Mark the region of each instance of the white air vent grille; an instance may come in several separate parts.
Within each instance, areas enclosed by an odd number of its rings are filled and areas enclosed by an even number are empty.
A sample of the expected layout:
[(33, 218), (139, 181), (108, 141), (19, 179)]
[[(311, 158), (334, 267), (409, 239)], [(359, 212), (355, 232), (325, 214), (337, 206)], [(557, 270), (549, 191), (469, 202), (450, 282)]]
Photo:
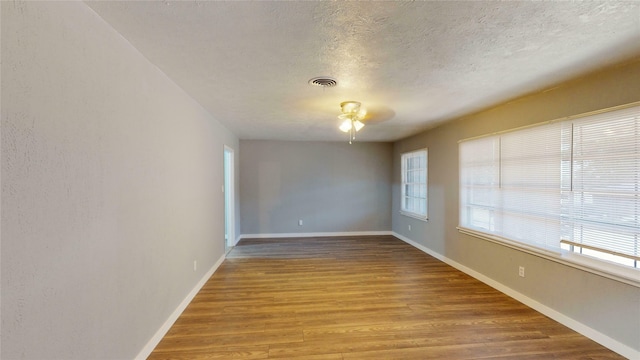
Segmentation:
[(335, 87), (337, 84), (337, 80), (334, 79), (330, 77), (316, 77), (314, 78), (313, 78), (308, 81), (310, 85), (313, 85), (323, 87)]

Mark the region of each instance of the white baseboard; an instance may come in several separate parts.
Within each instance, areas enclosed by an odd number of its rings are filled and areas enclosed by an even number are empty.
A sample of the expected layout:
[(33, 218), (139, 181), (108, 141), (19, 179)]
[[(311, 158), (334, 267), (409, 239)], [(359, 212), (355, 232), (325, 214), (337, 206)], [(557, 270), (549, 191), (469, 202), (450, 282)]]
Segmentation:
[(205, 274), (173, 312), (165, 322), (138, 354), (135, 358), (137, 360), (143, 360), (147, 358), (155, 348), (170, 329), (174, 323), (205, 284), (222, 263), (225, 259), (225, 255), (222, 255), (206, 274)]
[(355, 231), (353, 232), (328, 232), (306, 233), (284, 233), (262, 234), (244, 234), (240, 235), (239, 240), (247, 238), (278, 238), (309, 237), (328, 237), (351, 236), (365, 236), (388, 235), (393, 235), (392, 231)]
[(619, 354), (630, 359), (640, 359), (640, 351), (634, 349), (600, 332), (565, 315), (502, 284), (480, 273), (442, 255), (412, 240), (394, 232), (393, 231), (392, 235), (443, 262), (469, 275), (520, 302), (560, 323), (585, 336)]

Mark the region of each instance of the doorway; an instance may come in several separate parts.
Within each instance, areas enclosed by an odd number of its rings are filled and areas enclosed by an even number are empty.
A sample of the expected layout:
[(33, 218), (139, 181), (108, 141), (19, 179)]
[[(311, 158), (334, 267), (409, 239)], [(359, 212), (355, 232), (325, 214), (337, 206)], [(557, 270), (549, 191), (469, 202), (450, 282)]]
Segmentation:
[(225, 145), (224, 148), (224, 183), (223, 187), (224, 197), (224, 217), (225, 239), (225, 252), (228, 253), (235, 245), (235, 234), (234, 205), (234, 153), (233, 149)]

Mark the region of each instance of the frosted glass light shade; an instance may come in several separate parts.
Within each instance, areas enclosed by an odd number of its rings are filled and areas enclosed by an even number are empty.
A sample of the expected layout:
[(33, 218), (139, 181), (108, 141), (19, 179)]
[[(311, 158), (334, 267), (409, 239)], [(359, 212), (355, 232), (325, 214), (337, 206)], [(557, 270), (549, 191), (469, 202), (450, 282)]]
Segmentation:
[(350, 118), (348, 119), (343, 122), (342, 123), (339, 127), (340, 130), (344, 132), (348, 132), (351, 128), (352, 127)]

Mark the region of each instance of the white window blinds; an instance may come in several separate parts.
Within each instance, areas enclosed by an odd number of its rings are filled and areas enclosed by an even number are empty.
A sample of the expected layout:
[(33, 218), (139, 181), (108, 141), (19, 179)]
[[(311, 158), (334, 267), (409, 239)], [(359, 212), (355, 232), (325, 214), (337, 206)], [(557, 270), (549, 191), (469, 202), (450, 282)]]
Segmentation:
[(627, 109), (600, 114), (579, 120), (573, 122), (572, 161), (571, 179), (569, 185), (563, 187), (562, 226), (563, 248), (589, 255), (636, 267), (640, 253), (640, 106)]
[(559, 123), (549, 126), (537, 127), (506, 134), (500, 138), (501, 180), (502, 210), (502, 236), (519, 241), (527, 241), (543, 247), (557, 247), (560, 234), (560, 189), (561, 177), (558, 169), (561, 162), (561, 136), (562, 132)]
[(545, 249), (559, 251), (563, 249), (638, 268), (640, 248), (640, 106), (528, 128), (460, 143), (460, 223), (462, 227)]
[(460, 224), (466, 227), (490, 233), (500, 233), (500, 226), (497, 214), (500, 210), (501, 201), (500, 186), (500, 168), (499, 147), (500, 141), (499, 137), (488, 137), (480, 139), (461, 143), (459, 147), (460, 182)]

